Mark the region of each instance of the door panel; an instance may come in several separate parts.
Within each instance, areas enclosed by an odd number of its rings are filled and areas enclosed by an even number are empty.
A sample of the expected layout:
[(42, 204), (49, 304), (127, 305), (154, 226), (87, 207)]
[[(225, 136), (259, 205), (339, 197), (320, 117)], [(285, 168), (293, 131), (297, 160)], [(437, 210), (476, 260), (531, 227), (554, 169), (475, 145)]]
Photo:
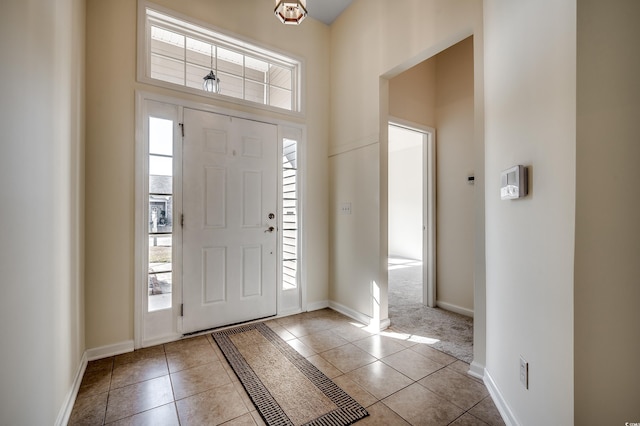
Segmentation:
[(185, 109), (184, 115), (183, 172), (184, 215), (183, 268), (183, 299), (184, 307), (183, 328), (185, 333), (270, 316), (276, 314), (276, 255), (277, 219), (268, 216), (276, 213), (277, 197), (277, 127), (273, 125), (200, 111)]

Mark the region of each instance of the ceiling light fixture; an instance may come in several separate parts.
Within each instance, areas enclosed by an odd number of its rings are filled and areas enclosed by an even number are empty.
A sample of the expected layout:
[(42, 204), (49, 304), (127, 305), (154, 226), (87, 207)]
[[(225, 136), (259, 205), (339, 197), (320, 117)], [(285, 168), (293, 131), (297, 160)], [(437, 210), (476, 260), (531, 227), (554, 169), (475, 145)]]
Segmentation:
[(283, 0), (275, 0), (275, 5), (274, 13), (282, 23), (290, 25), (298, 25), (307, 17), (306, 0), (291, 0), (287, 1)]
[(220, 80), (215, 74), (213, 70), (213, 60), (214, 56), (213, 51), (214, 48), (212, 44), (211, 49), (211, 69), (209, 73), (203, 78), (204, 82), (203, 83), (203, 89), (208, 92), (213, 93), (219, 93), (220, 87)]

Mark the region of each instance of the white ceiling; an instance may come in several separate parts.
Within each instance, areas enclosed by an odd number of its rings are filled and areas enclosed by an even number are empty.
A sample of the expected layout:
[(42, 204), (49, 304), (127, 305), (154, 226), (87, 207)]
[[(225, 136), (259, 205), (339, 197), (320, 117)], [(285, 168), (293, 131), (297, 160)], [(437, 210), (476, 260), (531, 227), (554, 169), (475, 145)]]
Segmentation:
[(329, 25), (351, 4), (352, 0), (307, 0), (307, 8), (309, 16), (310, 16)]

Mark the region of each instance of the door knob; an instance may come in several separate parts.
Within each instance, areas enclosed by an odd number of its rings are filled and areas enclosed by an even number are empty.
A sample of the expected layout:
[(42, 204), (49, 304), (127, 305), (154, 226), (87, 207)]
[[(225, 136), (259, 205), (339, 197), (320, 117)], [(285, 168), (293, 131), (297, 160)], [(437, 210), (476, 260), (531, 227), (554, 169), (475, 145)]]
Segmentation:
[(272, 226), (271, 226), (266, 230), (264, 231), (266, 234), (267, 232), (271, 233), (276, 229)]

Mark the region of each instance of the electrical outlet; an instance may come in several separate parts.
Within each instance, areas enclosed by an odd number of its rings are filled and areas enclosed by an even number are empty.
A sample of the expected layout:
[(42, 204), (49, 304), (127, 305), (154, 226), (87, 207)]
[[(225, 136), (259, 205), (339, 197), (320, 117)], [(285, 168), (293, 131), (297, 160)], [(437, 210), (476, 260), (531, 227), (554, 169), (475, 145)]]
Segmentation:
[(345, 202), (340, 205), (340, 213), (346, 215), (350, 215), (352, 211), (351, 204), (350, 202)]
[(522, 357), (520, 357), (520, 380), (523, 385), (526, 389), (528, 389), (528, 385), (529, 379), (528, 375), (529, 373), (529, 369), (528, 362)]

